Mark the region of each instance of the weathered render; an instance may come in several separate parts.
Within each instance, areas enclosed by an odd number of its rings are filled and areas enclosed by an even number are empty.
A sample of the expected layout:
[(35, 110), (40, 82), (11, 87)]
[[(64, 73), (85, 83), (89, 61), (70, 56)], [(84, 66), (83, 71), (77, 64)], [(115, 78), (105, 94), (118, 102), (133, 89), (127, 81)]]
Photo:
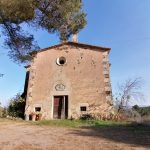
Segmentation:
[(44, 49), (34, 54), (33, 59), (30, 65), (26, 67), (27, 71), (28, 84), (26, 84), (26, 101), (25, 114), (26, 120), (50, 119), (79, 118), (83, 114), (90, 113), (94, 114), (106, 115), (106, 116), (110, 114), (112, 94), (110, 80), (109, 72), (110, 68), (110, 64), (108, 58), (110, 50), (109, 48), (100, 47), (84, 44), (72, 42), (66, 42), (61, 44)]

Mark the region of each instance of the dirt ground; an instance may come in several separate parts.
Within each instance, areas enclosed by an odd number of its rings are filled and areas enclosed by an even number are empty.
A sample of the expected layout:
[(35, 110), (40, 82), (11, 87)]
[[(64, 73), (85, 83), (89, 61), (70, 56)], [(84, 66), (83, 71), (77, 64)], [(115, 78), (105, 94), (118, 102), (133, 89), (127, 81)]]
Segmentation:
[(138, 135), (132, 133), (128, 133), (128, 131), (124, 130), (119, 131), (117, 130), (107, 129), (103, 128), (99, 129), (85, 128), (68, 128), (58, 127), (40, 126), (28, 124), (24, 122), (19, 123), (17, 122), (0, 122), (0, 150), (150, 150), (150, 132), (143, 136), (136, 136)]

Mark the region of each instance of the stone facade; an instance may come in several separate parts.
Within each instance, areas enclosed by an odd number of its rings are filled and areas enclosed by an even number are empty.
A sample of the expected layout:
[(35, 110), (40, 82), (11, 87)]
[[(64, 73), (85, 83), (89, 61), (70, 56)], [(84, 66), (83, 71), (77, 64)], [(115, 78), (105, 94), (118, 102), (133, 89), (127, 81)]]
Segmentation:
[(110, 114), (112, 95), (111, 86), (109, 73), (110, 65), (108, 57), (110, 50), (109, 48), (106, 48), (83, 44), (71, 42), (67, 42), (62, 44), (61, 44), (44, 49), (36, 53), (30, 65), (26, 67), (29, 77), (27, 86), (26, 103), (25, 111), (26, 121), (30, 119), (35, 120), (35, 117), (40, 117), (40, 119), (68, 118), (78, 118), (83, 114), (88, 113), (93, 105), (98, 106), (97, 111), (101, 114)]

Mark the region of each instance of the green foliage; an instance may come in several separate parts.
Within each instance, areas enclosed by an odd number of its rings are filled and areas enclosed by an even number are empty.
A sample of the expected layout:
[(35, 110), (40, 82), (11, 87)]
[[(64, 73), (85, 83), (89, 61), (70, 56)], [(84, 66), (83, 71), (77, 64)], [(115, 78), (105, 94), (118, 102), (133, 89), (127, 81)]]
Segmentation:
[(7, 22), (15, 23), (16, 24), (21, 23), (25, 21), (31, 20), (34, 16), (34, 10), (35, 8), (33, 6), (33, 0), (19, 0), (21, 1), (17, 0), (0, 0), (0, 6), (1, 14), (0, 23), (3, 23), (3, 19)]
[(37, 13), (39, 14), (37, 20), (38, 25), (45, 29), (49, 32), (51, 33), (55, 32), (59, 33), (60, 39), (65, 41), (66, 40), (70, 37), (70, 35), (74, 33), (78, 33), (85, 25), (86, 23), (85, 19), (85, 15), (81, 9), (81, 4), (80, 0), (52, 0), (54, 1), (48, 0), (50, 1), (39, 0), (38, 7), (39, 8)]
[(78, 120), (42, 120), (44, 121), (33, 122), (33, 124), (40, 125), (48, 126), (63, 127), (79, 127), (85, 125), (86, 123), (82, 121)]
[(102, 127), (117, 126), (124, 125), (128, 124), (126, 122), (122, 122), (108, 121), (92, 120), (44, 120), (42, 121), (32, 122), (32, 124), (39, 125), (49, 126), (62, 127), (68, 127), (75, 128), (84, 126), (93, 127)]
[(2, 117), (3, 108), (0, 106), (0, 117)]
[(56, 33), (59, 35), (60, 39), (64, 41), (68, 39), (72, 34), (77, 33), (86, 26), (86, 22), (85, 18), (86, 16), (82, 9), (82, 5), (81, 0), (0, 0), (0, 25), (2, 33), (6, 37), (5, 41), (5, 45), (9, 48), (10, 48), (9, 55), (14, 61), (25, 62), (31, 59), (31, 56), (27, 55), (31, 52), (35, 50), (38, 50), (39, 48), (37, 44), (34, 40), (34, 36), (22, 30), (23, 24), (26, 24), (33, 27), (37, 27), (34, 29), (41, 28), (51, 33)]
[[(4, 108), (0, 106), (0, 118), (6, 118), (7, 116), (7, 110), (4, 106)], [(0, 105), (1, 105), (1, 104), (0, 103)]]
[(134, 105), (132, 109), (136, 110), (141, 116), (145, 116), (150, 115), (150, 106), (148, 107), (139, 107), (138, 105)]
[(67, 120), (69, 119), (61, 120), (46, 120), (31, 122), (33, 121), (28, 122), (18, 119), (12, 119), (14, 120), (6, 119), (0, 119), (0, 122), (3, 121), (11, 122), (11, 124), (14, 123), (18, 122), (19, 124), (19, 122), (23, 123), (23, 122), (27, 125), (35, 125), (42, 126), (59, 127), (73, 128), (88, 127), (95, 127), (102, 128), (107, 127), (105, 128), (110, 127), (122, 127), (120, 126), (129, 127), (127, 126), (131, 127), (133, 126), (133, 127), (137, 126), (137, 124), (133, 124), (129, 122), (109, 121), (92, 120)]
[(2, 111), (2, 118), (6, 118), (8, 114), (7, 112), (7, 108), (5, 106)]
[(8, 115), (12, 116), (13, 117), (25, 118), (24, 117), (25, 104), (25, 100), (21, 98), (20, 94), (18, 94), (13, 98), (12, 98), (7, 109), (8, 113)]
[(136, 110), (138, 110), (140, 107), (138, 105), (134, 105), (132, 108)]
[(81, 114), (80, 120), (94, 120), (94, 117), (90, 114), (83, 114), (82, 116)]

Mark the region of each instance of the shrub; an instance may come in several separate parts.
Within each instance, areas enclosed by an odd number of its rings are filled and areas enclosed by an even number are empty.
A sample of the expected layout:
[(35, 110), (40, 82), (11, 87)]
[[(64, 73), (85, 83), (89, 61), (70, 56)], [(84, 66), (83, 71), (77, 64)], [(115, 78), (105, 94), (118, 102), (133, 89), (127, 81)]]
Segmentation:
[(8, 115), (13, 117), (24, 118), (25, 103), (25, 100), (20, 96), (22, 95), (18, 94), (13, 98), (11, 99), (7, 109), (8, 113)]
[(91, 120), (96, 119), (90, 114), (84, 114), (80, 116), (80, 120)]

